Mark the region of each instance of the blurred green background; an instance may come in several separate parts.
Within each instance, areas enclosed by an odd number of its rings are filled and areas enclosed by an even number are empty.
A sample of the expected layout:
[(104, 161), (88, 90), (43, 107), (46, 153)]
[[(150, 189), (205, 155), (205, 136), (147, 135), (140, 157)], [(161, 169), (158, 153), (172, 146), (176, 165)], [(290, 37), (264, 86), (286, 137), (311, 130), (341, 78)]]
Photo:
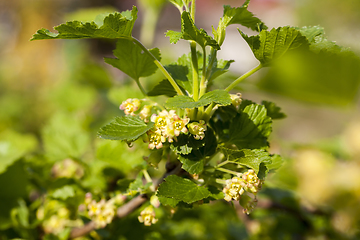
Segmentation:
[[(128, 10), (134, 5), (139, 5), (139, 18), (135, 26), (135, 34), (147, 47), (159, 47), (162, 53), (163, 62), (169, 62), (189, 51), (188, 44), (183, 42), (173, 46), (163, 34), (168, 29), (177, 30), (180, 26), (178, 9), (164, 1), (105, 0), (58, 1), (36, 0), (0, 0), (0, 204), (0, 239), (9, 239), (17, 237), (36, 239), (36, 210), (41, 197), (67, 184), (73, 184), (81, 200), (86, 190), (99, 194), (108, 191), (113, 182), (126, 176), (134, 176), (133, 172), (144, 162), (141, 156), (134, 157), (133, 150), (128, 151), (125, 144), (97, 139), (96, 132), (103, 125), (119, 114), (118, 106), (128, 97), (142, 97), (127, 76), (103, 62), (103, 57), (111, 57), (114, 43), (97, 40), (65, 41), (58, 40), (28, 42), (32, 35), (40, 28), (49, 28), (69, 20), (91, 20), (99, 13)], [(259, 207), (248, 217), (241, 213), (235, 214), (232, 207), (222, 203), (191, 210), (179, 210), (171, 220), (162, 219), (159, 226), (151, 230), (145, 229), (138, 236), (124, 230), (112, 231), (123, 237), (115, 239), (156, 239), (160, 236), (176, 239), (360, 239), (360, 129), (359, 96), (360, 75), (359, 44), (360, 1), (351, 0), (338, 1), (332, 0), (252, 0), (248, 8), (271, 28), (285, 25), (300, 26), (323, 26), (328, 39), (343, 47), (349, 47), (353, 53), (342, 52), (337, 54), (298, 52), (286, 56), (271, 69), (263, 69), (238, 87), (244, 98), (256, 101), (271, 100), (281, 107), (288, 117), (274, 123), (271, 147), (272, 153), (279, 153), (286, 158), (285, 164), (274, 174), (269, 175), (265, 188), (260, 196)], [(256, 66), (256, 60), (234, 27), (229, 27), (221, 57), (227, 60), (236, 59), (229, 74), (216, 81), (215, 86), (227, 86), (234, 78)], [(244, 1), (230, 0), (197, 0), (197, 25), (211, 33), (211, 25), (216, 25), (222, 13), (222, 5), (241, 6)], [(69, 158), (76, 162), (85, 175), (75, 171), (68, 176), (59, 178), (54, 175), (54, 165)], [(159, 75), (155, 75), (143, 82), (147, 90), (163, 79)], [(128, 219), (117, 220), (114, 225), (130, 225), (137, 221), (135, 215)], [(82, 201), (74, 199), (66, 203), (68, 208), (76, 208), (76, 204)], [(27, 211), (25, 219), (21, 220), (21, 211)], [(328, 47), (338, 48), (335, 43)]]

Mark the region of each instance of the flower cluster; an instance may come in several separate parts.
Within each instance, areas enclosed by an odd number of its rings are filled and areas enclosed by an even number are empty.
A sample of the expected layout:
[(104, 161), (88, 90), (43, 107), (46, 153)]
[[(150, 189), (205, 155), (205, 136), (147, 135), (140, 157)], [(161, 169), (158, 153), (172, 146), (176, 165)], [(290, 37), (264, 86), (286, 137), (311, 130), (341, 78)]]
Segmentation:
[(181, 119), (176, 113), (174, 109), (169, 111), (163, 110), (158, 115), (154, 114), (152, 115), (150, 120), (154, 123), (154, 129), (148, 131), (149, 149), (157, 148), (157, 149), (161, 148), (166, 140), (171, 143), (175, 140), (177, 136), (179, 136), (181, 132), (186, 134), (189, 130), (185, 127), (189, 123), (190, 119), (186, 117), (187, 118)]
[(80, 179), (84, 174), (84, 170), (82, 166), (76, 162), (71, 159), (67, 158), (69, 159), (64, 159), (63, 161), (57, 162), (54, 164), (51, 170), (52, 176), (55, 178), (73, 178)]
[(226, 181), (226, 185), (223, 190), (225, 197), (224, 199), (227, 201), (231, 201), (232, 199), (237, 200), (241, 199), (240, 198), (242, 194), (243, 195), (245, 191), (251, 193), (256, 194), (261, 188), (263, 181), (258, 178), (254, 170), (250, 169), (248, 171), (244, 173), (239, 177), (233, 177), (233, 178)]
[(42, 206), (37, 209), (36, 215), (37, 219), (42, 222), (42, 226), (45, 233), (51, 233), (57, 235), (61, 234), (67, 227), (79, 227), (83, 225), (82, 221), (79, 219), (74, 220), (70, 220), (70, 212), (63, 203), (55, 200), (46, 200)]
[(140, 223), (144, 223), (145, 226), (150, 226), (158, 221), (159, 220), (155, 218), (155, 212), (152, 205), (151, 205), (147, 207), (142, 211), (141, 212), (139, 217), (138, 215), (138, 219)]
[(113, 198), (107, 201), (104, 200), (106, 199), (102, 199), (98, 202), (94, 201), (96, 200), (91, 199), (91, 194), (87, 194), (86, 196), (85, 203), (87, 207), (88, 211), (87, 212), (89, 217), (94, 221), (97, 228), (104, 228), (107, 224), (111, 223), (115, 215), (115, 198)]
[(205, 136), (205, 132), (207, 129), (207, 128), (206, 124), (204, 120), (200, 120), (199, 122), (194, 122), (190, 123), (188, 127), (191, 134), (193, 134), (195, 139), (198, 140), (202, 140)]
[(141, 102), (140, 100), (135, 98), (133, 99), (130, 98), (125, 101), (123, 101), (119, 108), (121, 109), (119, 110), (123, 110), (126, 115), (130, 115), (134, 116), (136, 111), (138, 110), (141, 104)]

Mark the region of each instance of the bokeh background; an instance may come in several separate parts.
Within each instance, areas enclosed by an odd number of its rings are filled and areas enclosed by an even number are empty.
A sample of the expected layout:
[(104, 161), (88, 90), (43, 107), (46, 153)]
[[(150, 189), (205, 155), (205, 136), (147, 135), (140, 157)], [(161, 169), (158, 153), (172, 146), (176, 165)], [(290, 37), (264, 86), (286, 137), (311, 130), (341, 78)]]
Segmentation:
[[(160, 47), (164, 63), (172, 62), (190, 49), (185, 41), (172, 46), (163, 34), (169, 29), (178, 30), (180, 26), (178, 10), (166, 1), (126, 0), (26, 0), (0, 1), (0, 236), (18, 236), (9, 210), (19, 207), (18, 199), (23, 199), (29, 205), (50, 189), (55, 189), (53, 166), (71, 156), (85, 168), (92, 169), (93, 174), (82, 179), (82, 185), (98, 192), (106, 190), (108, 183), (122, 174), (127, 174), (144, 160), (131, 158), (126, 146), (113, 142), (109, 143), (97, 139), (96, 132), (103, 125), (119, 114), (118, 106), (129, 97), (142, 97), (127, 76), (103, 62), (103, 57), (111, 57), (115, 43), (97, 40), (74, 40), (28, 41), (39, 28), (49, 29), (66, 21), (75, 20), (91, 21), (98, 13), (128, 10), (134, 5), (139, 6), (139, 15), (133, 34), (148, 47)], [(327, 38), (340, 46), (350, 48), (353, 54), (314, 54), (297, 52), (287, 56), (271, 69), (263, 69), (240, 85), (236, 90), (242, 93), (243, 98), (255, 101), (268, 100), (276, 102), (286, 114), (288, 118), (274, 122), (270, 151), (282, 154), (286, 161), (276, 173), (270, 175), (257, 210), (248, 217), (240, 213), (234, 217), (222, 204), (211, 209), (218, 214), (222, 213), (230, 219), (221, 221), (205, 207), (186, 213), (189, 218), (182, 218), (181, 213), (167, 224), (176, 239), (360, 239), (360, 119), (359, 108), (360, 64), (360, 27), (360, 2), (351, 0), (338, 1), (334, 0), (252, 0), (248, 8), (271, 28), (282, 26), (324, 26)], [(239, 75), (256, 66), (257, 61), (237, 31), (237, 26), (230, 26), (220, 57), (227, 60), (234, 59), (230, 72), (214, 84), (219, 87), (226, 86)], [(234, 0), (197, 0), (196, 25), (210, 32), (222, 15), (222, 5), (241, 6), (244, 1)], [(144, 84), (147, 90), (161, 80), (158, 74), (148, 79)], [(144, 230), (142, 237), (155, 235), (148, 230)], [(122, 232), (124, 237), (118, 239), (130, 239), (131, 234)], [(247, 29), (239, 28), (248, 34), (253, 34)], [(197, 230), (188, 232), (190, 226)], [(120, 159), (132, 159), (126, 163)], [(121, 160), (115, 161), (114, 155)]]

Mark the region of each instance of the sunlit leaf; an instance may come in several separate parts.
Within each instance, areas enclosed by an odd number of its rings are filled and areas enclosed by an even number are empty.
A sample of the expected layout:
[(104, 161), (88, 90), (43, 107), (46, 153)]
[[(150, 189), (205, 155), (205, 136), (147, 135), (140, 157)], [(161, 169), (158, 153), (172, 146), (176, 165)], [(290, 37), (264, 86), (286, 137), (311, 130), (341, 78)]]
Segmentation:
[(159, 186), (157, 194), (160, 197), (165, 197), (170, 198), (188, 203), (192, 203), (198, 201), (207, 197), (211, 195), (211, 194), (206, 188), (199, 186), (190, 180), (173, 175), (167, 177), (163, 183)]

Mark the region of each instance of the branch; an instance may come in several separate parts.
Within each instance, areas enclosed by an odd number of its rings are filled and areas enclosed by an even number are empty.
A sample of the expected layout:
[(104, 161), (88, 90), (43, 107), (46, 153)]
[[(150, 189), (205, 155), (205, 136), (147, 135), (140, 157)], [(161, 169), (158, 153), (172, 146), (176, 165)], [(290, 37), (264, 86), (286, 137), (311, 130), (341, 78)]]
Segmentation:
[[(148, 200), (148, 198), (146, 194), (141, 194), (131, 200), (122, 206), (117, 209), (117, 218), (121, 218), (125, 217), (134, 211), (138, 208), (144, 203)], [(84, 225), (84, 226), (72, 229), (71, 233), (70, 234), (69, 239), (71, 239), (83, 236), (87, 234), (96, 229), (95, 222), (91, 221)], [(156, 181), (156, 186), (159, 186), (167, 176), (180, 173), (181, 167), (181, 163), (176, 166), (167, 164), (166, 168), (166, 172), (161, 178)]]

